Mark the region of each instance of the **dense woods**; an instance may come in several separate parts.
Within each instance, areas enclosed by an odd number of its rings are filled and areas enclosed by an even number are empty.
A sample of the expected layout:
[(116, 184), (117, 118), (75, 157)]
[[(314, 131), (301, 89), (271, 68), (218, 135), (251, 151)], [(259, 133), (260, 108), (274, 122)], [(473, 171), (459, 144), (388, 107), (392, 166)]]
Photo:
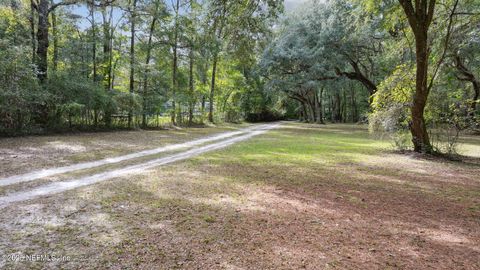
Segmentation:
[(294, 11), (284, 12), (283, 0), (231, 1), (213, 0), (7, 0), (0, 5), (0, 133), (8, 135), (79, 129), (149, 128), (167, 125), (192, 125), (207, 122), (251, 120), (260, 121), (290, 118), (322, 124), (328, 122), (368, 122), (372, 132), (391, 135), (398, 147), (408, 147), (410, 140), (416, 152), (432, 152), (439, 150), (435, 142), (440, 135), (452, 145), (456, 134), (465, 130), (478, 131), (479, 125), (480, 66), (479, 59), (480, 2), (476, 0), (427, 0), (369, 1), (347, 0), (311, 1)]
[[(333, 0), (329, 1), (313, 1), (301, 10), (285, 19), (281, 25), (277, 35), (264, 52), (260, 65), (269, 79), (267, 89), (280, 93), (298, 103), (297, 112), (306, 121), (322, 123), (327, 119), (333, 122), (356, 121), (368, 121), (373, 132), (391, 135), (399, 148), (408, 147), (410, 139), (416, 152), (451, 151), (459, 132), (467, 130), (479, 132), (478, 88), (480, 40), (478, 35), (480, 28), (480, 2), (471, 0), (461, 1), (410, 0), (388, 1), (359, 1)], [(442, 147), (438, 146), (439, 142), (448, 142)]]
[(0, 0), (0, 243), (0, 269), (419, 269), (480, 269), (480, 0)]
[(190, 125), (205, 121), (238, 121), (247, 113), (259, 114), (266, 109), (266, 96), (246, 94), (263, 88), (263, 82), (255, 68), (256, 56), (271, 32), (271, 26), (282, 10), (282, 1), (229, 1), (217, 0), (205, 1), (183, 0), (168, 1), (158, 0), (66, 0), (62, 1), (46, 0), (8, 0), (1, 3), (0, 10), (1, 65), (0, 130), (6, 134), (19, 134), (71, 129), (156, 127), (168, 124)]

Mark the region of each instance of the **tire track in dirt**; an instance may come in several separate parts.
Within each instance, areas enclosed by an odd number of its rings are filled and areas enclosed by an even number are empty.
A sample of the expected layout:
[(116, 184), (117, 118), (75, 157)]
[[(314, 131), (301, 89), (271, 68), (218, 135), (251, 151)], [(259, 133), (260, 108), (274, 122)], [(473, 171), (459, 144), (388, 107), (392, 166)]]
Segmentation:
[(281, 123), (276, 123), (253, 127), (247, 134), (214, 143), (184, 151), (179, 153), (164, 157), (155, 159), (141, 164), (133, 165), (118, 169), (108, 171), (84, 177), (51, 183), (33, 189), (28, 191), (22, 191), (13, 193), (0, 197), (0, 209), (14, 203), (36, 198), (42, 196), (50, 195), (85, 186), (108, 180), (114, 178), (128, 175), (141, 173), (145, 170), (194, 157), (205, 153), (224, 148), (239, 142), (244, 141), (278, 127)]
[(6, 177), (6, 178), (0, 179), (0, 187), (24, 182), (28, 182), (51, 176), (87, 169), (95, 168), (100, 166), (118, 163), (124, 161), (156, 154), (188, 148), (219, 140), (226, 139), (232, 137), (258, 129), (262, 129), (265, 125), (255, 126), (236, 131), (223, 133), (183, 143), (170, 145), (120, 156), (111, 158), (107, 158), (95, 161), (80, 163), (61, 167), (39, 170), (33, 171), (28, 173)]

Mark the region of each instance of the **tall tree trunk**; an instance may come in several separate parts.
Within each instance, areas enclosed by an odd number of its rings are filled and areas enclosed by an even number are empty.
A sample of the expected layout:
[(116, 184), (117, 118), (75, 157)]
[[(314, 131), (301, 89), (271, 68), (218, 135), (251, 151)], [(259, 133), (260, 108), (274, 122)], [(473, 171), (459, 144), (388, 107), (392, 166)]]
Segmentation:
[[(57, 71), (58, 63), (58, 44), (57, 25), (57, 20), (56, 16), (55, 11), (52, 11), (51, 14), (52, 27), (53, 45), (53, 70), (56, 71)], [(52, 0), (52, 4), (53, 4), (53, 0)]]
[(107, 9), (106, 7), (102, 7), (101, 12), (103, 20), (102, 24), (103, 34), (103, 52), (102, 56), (103, 76), (104, 87), (108, 92), (109, 88), (108, 69), (110, 46), (110, 22), (108, 18), (107, 20)]
[(315, 123), (317, 120), (317, 110), (316, 98), (316, 94), (315, 90), (311, 89), (313, 90), (308, 91), (306, 98), (308, 105), (311, 117), (310, 120), (310, 122)]
[[(103, 21), (102, 25), (103, 31), (103, 57), (102, 61), (103, 69), (103, 80), (104, 88), (108, 94), (112, 91), (112, 66), (113, 28), (111, 25), (112, 21), (113, 13), (113, 8), (111, 8), (110, 12), (111, 13), (107, 14), (107, 8), (103, 2), (102, 10), (102, 15)], [(111, 126), (111, 117), (113, 113), (109, 105), (105, 110), (104, 115), (104, 121), (106, 126), (109, 127)]]
[(302, 109), (303, 115), (303, 121), (308, 122), (309, 120), (309, 118), (305, 102), (301, 102)]
[(209, 121), (213, 123), (214, 121), (213, 113), (214, 107), (214, 101), (215, 87), (216, 75), (218, 58), (218, 54), (217, 53), (214, 55), (212, 71), (211, 86), (209, 100), (209, 113), (208, 117)]
[(102, 9), (103, 25), (103, 37), (104, 35), (103, 44), (103, 64), (104, 68), (103, 73), (105, 89), (108, 91), (113, 91), (112, 79), (113, 75), (112, 73), (113, 67), (112, 69), (113, 63), (113, 36), (114, 32), (113, 19), (113, 8), (111, 8), (109, 14), (107, 14), (107, 9), (105, 5)]
[(338, 89), (335, 93), (334, 106), (334, 122), (341, 122), (342, 118), (341, 113), (341, 97)]
[(189, 88), (190, 92), (189, 103), (189, 115), (188, 120), (190, 127), (193, 123), (193, 115), (195, 103), (194, 88), (194, 75), (193, 71), (194, 67), (194, 50), (193, 45), (192, 43), (190, 47), (189, 58)]
[(48, 68), (47, 56), (48, 52), (49, 40), (49, 25), (48, 21), (49, 9), (49, 0), (40, 0), (38, 6), (37, 43), (36, 61), (38, 69), (38, 77), (41, 83), (45, 83), (47, 78)]
[(320, 88), (320, 93), (315, 92), (314, 100), (315, 104), (316, 118), (316, 122), (319, 124), (324, 124), (322, 109), (322, 100), (321, 102), (323, 92), (323, 88)]
[(434, 11), (436, 0), (415, 0), (415, 9), (411, 0), (399, 0), (406, 15), (415, 37), (416, 55), (416, 82), (415, 93), (413, 97), (413, 103), (411, 109), (411, 121), (409, 125), (412, 136), (412, 141), (414, 145), (414, 151), (430, 153), (433, 150), (429, 138), (424, 117), (424, 112), (429, 92), (428, 81), (429, 52), (428, 35), (428, 31), (433, 18)]
[[(173, 54), (172, 73), (172, 106), (171, 121), (174, 126), (176, 123), (176, 92), (178, 84), (177, 81), (177, 68), (178, 62), (177, 49), (176, 40), (175, 43), (173, 50)], [(175, 41), (176, 39), (176, 33), (175, 35)]]
[(32, 64), (35, 64), (36, 62), (36, 46), (35, 27), (35, 6), (33, 0), (30, 0), (30, 15), (29, 19), (30, 25), (31, 45), (32, 49)]
[[(32, 8), (36, 9), (38, 14), (38, 20), (36, 38), (36, 62), (38, 70), (37, 76), (42, 84), (45, 83), (48, 76), (48, 58), (49, 36), (49, 14), (55, 10), (58, 6), (63, 5), (68, 5), (77, 3), (80, 0), (74, 0), (66, 2), (60, 2), (50, 5), (50, 0), (39, 0), (36, 5), (35, 2), (31, 1)], [(31, 27), (35, 26), (32, 22)], [(33, 12), (30, 13), (33, 15)]]
[(330, 119), (333, 124), (335, 121), (334, 110), (335, 112), (334, 103), (333, 95), (330, 95), (329, 100), (330, 98), (330, 107), (329, 105)]
[(92, 69), (93, 73), (92, 75), (92, 79), (95, 83), (97, 80), (97, 62), (96, 43), (96, 31), (95, 12), (95, 4), (94, 0), (91, 0), (90, 5), (91, 26), (92, 28), (92, 55)]
[(318, 96), (316, 92), (315, 91), (314, 99), (316, 119), (316, 123), (318, 124), (322, 124), (322, 120), (320, 106)]
[(178, 29), (179, 25), (178, 21), (180, 4), (179, 0), (177, 0), (174, 8), (175, 10), (174, 36), (173, 49), (172, 73), (172, 108), (171, 121), (174, 126), (176, 123), (176, 94), (178, 86), (178, 80), (177, 76), (178, 68), (178, 57), (177, 53), (178, 47)]
[[(221, 46), (221, 44), (217, 44), (218, 48), (217, 47), (214, 53), (211, 82), (210, 96), (209, 99), (209, 113), (208, 117), (209, 121), (213, 123), (214, 121), (214, 115), (213, 117), (214, 109), (214, 103), (215, 87), (217, 67), (219, 58), (219, 53)], [(222, 36), (224, 24), (224, 22), (226, 14), (226, 2), (225, 0), (223, 7), (222, 12), (220, 16), (214, 23), (214, 29), (216, 33), (216, 36), (217, 40), (222, 40)]]
[[(130, 50), (130, 71), (129, 86), (129, 90), (130, 94), (133, 94), (135, 89), (134, 88), (134, 83), (135, 61), (135, 34), (136, 28), (135, 30), (136, 10), (137, 0), (133, 0), (132, 8), (130, 12), (131, 12), (131, 29)], [(132, 111), (130, 107), (128, 115), (128, 128), (131, 128), (132, 124)]]
[(152, 47), (153, 33), (154, 32), (157, 19), (156, 14), (155, 14), (151, 22), (149, 34), (147, 46), (147, 51), (145, 65), (146, 63), (146, 69), (144, 73), (143, 86), (143, 108), (142, 125), (145, 129), (147, 126), (147, 117), (146, 113), (147, 109), (147, 102), (149, 71), (150, 73), (149, 63), (150, 65)]
[(347, 101), (346, 92), (347, 91), (343, 90), (343, 94), (342, 111), (342, 121), (344, 124), (347, 120)]
[(308, 106), (310, 114), (310, 121), (308, 122), (312, 123), (315, 123), (316, 121), (316, 113), (315, 102), (309, 101), (308, 104)]
[(411, 112), (412, 120), (411, 118), (410, 128), (412, 136), (412, 141), (414, 145), (414, 150), (417, 152), (431, 152), (431, 147), (428, 133), (424, 117), (424, 108), (425, 108), (428, 96), (428, 87), (427, 83), (428, 73), (428, 56), (429, 52), (427, 36), (427, 29), (418, 31), (415, 35), (416, 43), (416, 90), (413, 99), (413, 104), (411, 108)]

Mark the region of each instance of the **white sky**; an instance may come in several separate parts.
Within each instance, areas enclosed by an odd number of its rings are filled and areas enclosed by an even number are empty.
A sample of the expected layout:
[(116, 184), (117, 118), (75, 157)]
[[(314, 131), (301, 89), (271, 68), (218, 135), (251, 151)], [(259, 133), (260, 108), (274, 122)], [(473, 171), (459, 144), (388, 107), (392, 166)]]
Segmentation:
[[(285, 7), (285, 11), (288, 12), (295, 10), (298, 7), (310, 0), (284, 0)], [(84, 17), (88, 16), (88, 11), (85, 5), (76, 5), (69, 7), (73, 12), (74, 13), (80, 15)], [(80, 25), (82, 29), (89, 27), (90, 25), (87, 20), (80, 20)], [(166, 1), (167, 5), (170, 1)], [(120, 17), (120, 15), (116, 16), (113, 17)], [(98, 17), (99, 22), (100, 21), (100, 17)], [(54, 0), (55, 3), (58, 0)]]
[(309, 0), (285, 0), (285, 9), (286, 11), (290, 11), (296, 8), (300, 5)]

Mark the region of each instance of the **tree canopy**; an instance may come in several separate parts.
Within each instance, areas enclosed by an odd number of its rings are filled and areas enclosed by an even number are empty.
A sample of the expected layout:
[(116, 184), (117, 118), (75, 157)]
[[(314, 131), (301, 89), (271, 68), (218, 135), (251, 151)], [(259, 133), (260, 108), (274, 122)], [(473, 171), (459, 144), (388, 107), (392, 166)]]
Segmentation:
[(334, 122), (368, 122), (372, 132), (388, 133), (394, 138), (410, 137), (415, 151), (432, 152), (437, 150), (431, 134), (439, 130), (479, 130), (480, 64), (480, 40), (478, 35), (480, 22), (480, 2), (476, 0), (400, 0), (378, 1), (340, 0), (308, 1), (294, 11), (285, 12), (282, 0), (170, 0), (7, 0), (0, 5), (0, 116), (0, 131), (4, 134), (20, 134), (73, 129), (158, 127), (166, 124), (181, 125), (221, 121), (293, 119), (319, 123)]

